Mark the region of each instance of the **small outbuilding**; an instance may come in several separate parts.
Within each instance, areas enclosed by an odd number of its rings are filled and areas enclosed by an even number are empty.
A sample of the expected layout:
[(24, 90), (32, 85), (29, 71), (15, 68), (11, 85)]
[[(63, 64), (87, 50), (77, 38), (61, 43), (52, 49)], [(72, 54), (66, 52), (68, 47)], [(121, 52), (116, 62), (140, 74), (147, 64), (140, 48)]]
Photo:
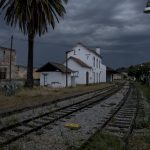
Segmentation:
[[(75, 80), (74, 71), (73, 71), (62, 64), (49, 62), (48, 63), (44, 65), (36, 71), (39, 72), (40, 72), (40, 84), (41, 86), (56, 87), (65, 87), (66, 85), (66, 75), (67, 73), (68, 81), (68, 86), (70, 86), (74, 83), (75, 85)], [(67, 68), (67, 72), (66, 70)]]
[(113, 82), (114, 81), (114, 77), (118, 72), (111, 68), (107, 66), (106, 75), (106, 81), (109, 82)]

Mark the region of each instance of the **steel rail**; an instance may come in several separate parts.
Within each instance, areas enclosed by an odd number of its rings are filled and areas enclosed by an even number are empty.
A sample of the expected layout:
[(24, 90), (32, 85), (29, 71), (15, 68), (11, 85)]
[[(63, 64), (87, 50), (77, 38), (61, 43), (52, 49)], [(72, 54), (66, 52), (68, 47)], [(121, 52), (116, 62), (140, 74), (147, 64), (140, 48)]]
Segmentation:
[[(51, 112), (48, 112), (38, 116), (23, 121), (9, 126), (4, 128), (0, 129), (0, 136), (2, 136), (5, 140), (1, 142), (0, 141), (0, 146), (2, 147), (15, 141), (33, 132), (37, 131), (42, 128), (47, 126), (55, 122), (56, 121), (66, 117), (72, 114), (90, 106), (92, 106), (96, 104), (109, 97), (115, 93), (120, 90), (121, 86), (118, 86), (118, 87), (111, 89), (106, 90), (106, 92), (102, 93), (99, 94), (92, 97), (93, 98), (88, 98), (82, 101), (60, 108)], [(9, 131), (14, 131), (12, 132), (19, 133), (15, 131), (16, 128), (16, 131), (18, 127), (29, 127), (29, 123), (36, 121), (39, 119), (44, 119), (45, 117), (50, 118), (47, 122), (45, 122), (42, 120), (44, 122), (40, 124), (42, 125), (38, 125), (32, 128), (27, 131), (23, 131), (16, 136), (11, 137), (13, 138), (7, 139), (6, 136), (8, 134), (4, 134)], [(60, 114), (57, 113), (60, 112)]]
[[(123, 98), (122, 99), (120, 103), (110, 112), (109, 116), (106, 117), (101, 124), (101, 126), (98, 131), (98, 132), (102, 133), (103, 131), (106, 132), (112, 132), (109, 127), (107, 130), (107, 128), (109, 125), (114, 127), (118, 125), (120, 125), (119, 128), (121, 129), (125, 129), (125, 126), (127, 130), (124, 134), (124, 137), (122, 138), (124, 143), (124, 150), (127, 150), (128, 148), (128, 142), (133, 130), (135, 123), (135, 122), (139, 107), (139, 101), (138, 92), (136, 91), (136, 95), (137, 97), (129, 99), (129, 95), (131, 94), (131, 90), (136, 90), (135, 87), (134, 88), (131, 84), (127, 92)], [(81, 147), (83, 147), (84, 148), (97, 133), (97, 132), (91, 136)], [(116, 116), (117, 118), (117, 114), (119, 117), (119, 121), (123, 121), (122, 124), (122, 125), (116, 121), (115, 123), (114, 119)], [(128, 120), (129, 126), (126, 123), (128, 122), (124, 122), (124, 120)], [(125, 118), (130, 117), (127, 119)], [(117, 131), (116, 132), (117, 134)]]
[[(0, 118), (2, 118), (17, 114), (28, 111), (33, 109), (42, 108), (42, 107), (51, 105), (56, 103), (65, 101), (70, 99), (75, 98), (86, 95), (101, 91), (111, 88), (115, 87), (117, 85), (111, 85), (113, 86), (106, 87), (101, 89), (95, 90), (90, 91), (81, 93), (80, 94), (76, 94), (72, 96), (64, 97), (65, 98), (56, 99), (55, 101), (51, 101), (40, 104), (35, 105), (31, 106), (28, 106), (23, 108), (12, 110), (5, 112), (0, 113)], [(123, 83), (124, 84), (119, 84), (118, 86), (125, 84)]]

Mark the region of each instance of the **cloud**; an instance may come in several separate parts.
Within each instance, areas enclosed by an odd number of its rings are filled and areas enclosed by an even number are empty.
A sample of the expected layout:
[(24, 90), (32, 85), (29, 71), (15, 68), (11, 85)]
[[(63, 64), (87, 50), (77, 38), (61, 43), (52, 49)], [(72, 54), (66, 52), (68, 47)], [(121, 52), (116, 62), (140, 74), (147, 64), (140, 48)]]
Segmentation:
[[(104, 56), (105, 63), (111, 66), (116, 67), (125, 66), (136, 63), (147, 61), (149, 61), (150, 52), (149, 48), (150, 38), (150, 22), (149, 15), (143, 13), (145, 2), (138, 0), (134, 1), (128, 0), (121, 1), (115, 0), (108, 1), (104, 0), (83, 0), (85, 1), (77, 0), (70, 0), (66, 7), (67, 14), (64, 17), (64, 19), (60, 19), (60, 23), (56, 25), (55, 31), (49, 26), (49, 32), (40, 38), (37, 36), (35, 40), (35, 65), (43, 64), (50, 60), (55, 61), (62, 61), (64, 58), (64, 51), (71, 49), (77, 42), (84, 42), (87, 46), (95, 48), (96, 47), (100, 47)], [(24, 57), (27, 52), (27, 38), (16, 28), (15, 30), (6, 26), (1, 16), (0, 21), (0, 42), (3, 41), (4, 37), (7, 39), (13, 32), (16, 39), (15, 42), (15, 46), (18, 52), (18, 63), (26, 63), (26, 57)], [(19, 58), (23, 57), (22, 59)]]

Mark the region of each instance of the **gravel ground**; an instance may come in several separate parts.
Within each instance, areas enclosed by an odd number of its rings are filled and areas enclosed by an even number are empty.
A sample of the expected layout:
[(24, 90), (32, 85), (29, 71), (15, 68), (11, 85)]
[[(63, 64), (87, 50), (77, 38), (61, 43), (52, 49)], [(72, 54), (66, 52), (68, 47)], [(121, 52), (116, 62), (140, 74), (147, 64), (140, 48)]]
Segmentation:
[[(80, 85), (74, 88), (69, 87), (67, 88), (58, 88), (40, 87), (33, 87), (33, 89), (24, 88), (20, 88), (16, 91), (15, 95), (11, 96), (5, 96), (3, 92), (0, 89), (0, 113), (2, 113), (15, 110), (33, 106), (38, 105), (49, 102), (54, 102), (60, 99), (63, 99), (67, 97), (74, 96), (78, 94), (83, 94), (81, 93), (89, 92), (107, 87), (114, 85), (115, 83), (100, 83), (102, 84), (92, 85), (87, 85), (89, 86), (84, 85)], [(120, 81), (116, 83), (123, 83), (125, 81), (120, 82)]]
[[(23, 138), (15, 142), (4, 149), (12, 149), (14, 148), (22, 150), (66, 150), (79, 147), (84, 142), (94, 133), (96, 132), (98, 128), (102, 125), (102, 121), (109, 113), (121, 100), (127, 91), (129, 85), (125, 85), (123, 89), (120, 90), (120, 91), (104, 101), (103, 101), (96, 105), (91, 108), (85, 109), (66, 118), (62, 120), (56, 122), (54, 123), (56, 124), (50, 125), (42, 129)], [(77, 130), (71, 130), (63, 126), (67, 123), (76, 123), (80, 124), (81, 128)]]
[(31, 118), (39, 115), (42, 114), (52, 111), (53, 111), (61, 107), (72, 104), (76, 102), (82, 101), (83, 100), (87, 98), (89, 98), (99, 93), (100, 92), (92, 92), (94, 93), (90, 93), (82, 96), (79, 96), (75, 98), (68, 99), (64, 101), (59, 102), (54, 104), (51, 104), (47, 106), (37, 108), (25, 111), (17, 114), (11, 115), (7, 116), (9, 117), (4, 117), (0, 119), (0, 129), (11, 124), (16, 123), (19, 121), (23, 121), (23, 120)]

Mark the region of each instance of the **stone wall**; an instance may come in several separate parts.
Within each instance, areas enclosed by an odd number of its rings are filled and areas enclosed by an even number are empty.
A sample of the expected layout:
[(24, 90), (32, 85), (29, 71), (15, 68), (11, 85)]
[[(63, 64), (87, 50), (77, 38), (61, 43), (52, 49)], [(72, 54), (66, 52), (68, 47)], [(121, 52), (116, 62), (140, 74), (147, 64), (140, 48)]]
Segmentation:
[[(14, 78), (15, 78), (16, 74), (16, 52), (13, 48), (12, 50), (8, 48), (0, 47), (0, 79), (9, 79), (10, 69), (10, 59), (11, 61), (11, 77)], [(11, 56), (10, 58), (10, 54), (11, 52)]]

